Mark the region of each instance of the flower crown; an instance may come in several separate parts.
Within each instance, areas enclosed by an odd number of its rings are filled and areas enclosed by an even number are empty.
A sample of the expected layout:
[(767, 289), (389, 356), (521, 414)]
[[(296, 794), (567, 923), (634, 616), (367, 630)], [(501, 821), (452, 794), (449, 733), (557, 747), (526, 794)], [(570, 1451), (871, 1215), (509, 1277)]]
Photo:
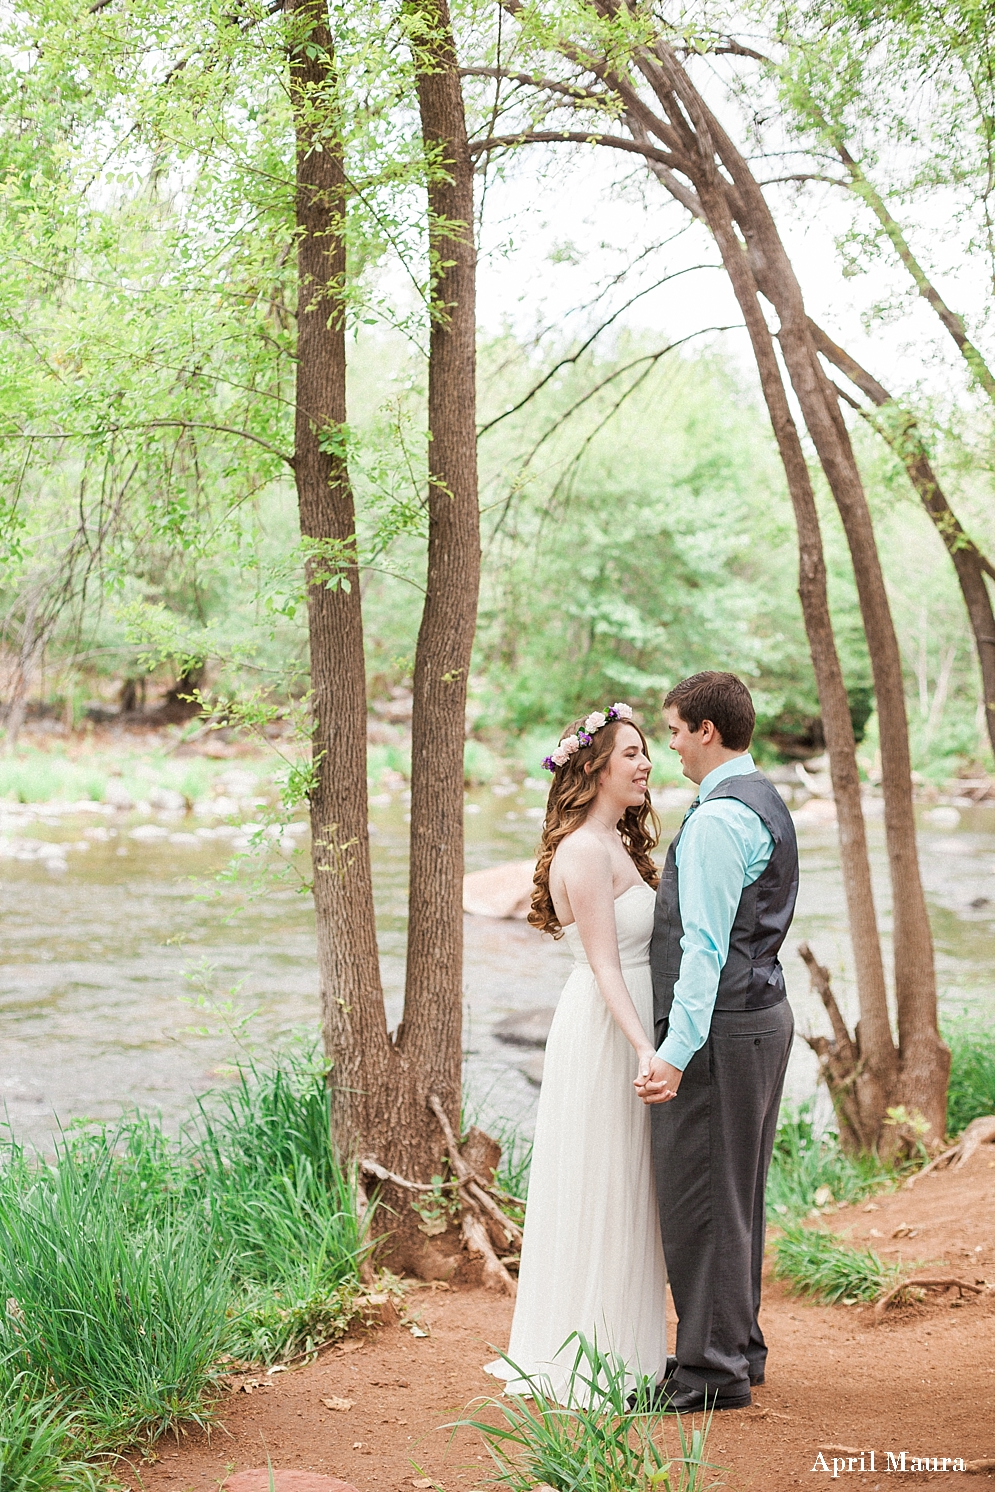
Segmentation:
[(548, 771), (553, 772), (568, 761), (571, 756), (582, 747), (590, 745), (595, 733), (609, 723), (618, 720), (631, 720), (633, 712), (628, 704), (617, 702), (609, 707), (606, 712), (594, 711), (586, 717), (582, 730), (561, 740), (555, 750), (543, 760), (542, 766)]

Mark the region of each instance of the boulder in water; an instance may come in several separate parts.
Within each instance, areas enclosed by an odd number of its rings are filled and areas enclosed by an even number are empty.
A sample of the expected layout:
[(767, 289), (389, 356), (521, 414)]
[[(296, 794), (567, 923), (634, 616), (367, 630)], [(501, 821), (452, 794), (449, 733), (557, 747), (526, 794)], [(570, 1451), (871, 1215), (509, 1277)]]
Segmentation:
[(554, 1007), (540, 1007), (527, 1011), (517, 1012), (498, 1021), (493, 1028), (493, 1033), (499, 1040), (513, 1045), (544, 1048), (547, 1040), (555, 1011)]
[(530, 909), (535, 865), (531, 859), (509, 862), (465, 875), (463, 885), (463, 910), (469, 914), (504, 919), (526, 920)]

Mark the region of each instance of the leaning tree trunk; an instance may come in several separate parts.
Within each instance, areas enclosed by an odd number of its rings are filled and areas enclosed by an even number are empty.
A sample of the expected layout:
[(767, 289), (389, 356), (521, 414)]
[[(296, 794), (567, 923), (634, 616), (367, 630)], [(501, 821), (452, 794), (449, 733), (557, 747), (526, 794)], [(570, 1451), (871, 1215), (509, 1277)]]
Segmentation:
[(378, 961), (369, 846), (366, 768), (366, 701), (361, 599), (356, 562), (355, 510), (343, 440), (346, 416), (345, 288), (346, 252), (344, 229), (346, 186), (336, 103), (334, 50), (323, 0), (287, 0), (291, 97), (296, 135), (296, 211), (299, 283), (294, 467), (302, 535), (305, 541), (312, 700), (314, 782), (310, 796), (318, 963), (325, 1051), (329, 1061), (333, 1133), (340, 1155), (364, 1153), (380, 1140), (390, 1087), (391, 1058)]
[[(636, 62), (663, 107), (684, 170), (700, 192), (712, 186), (726, 201), (731, 217), (739, 226), (758, 288), (780, 317), (779, 339), (785, 364), (844, 526), (850, 550), (873, 671), (880, 724), (885, 821), (893, 902), (893, 933), (900, 1062), (897, 1097), (917, 1126), (920, 1116), (932, 1145), (943, 1143), (950, 1054), (938, 1035), (932, 938), (918, 866), (907, 725), (901, 660), (866, 498), (835, 392), (819, 363), (809, 328), (800, 287), (760, 188), (748, 165), (699, 94), (670, 46), (661, 37), (651, 52), (639, 51)], [(894, 1142), (895, 1131), (886, 1132), (887, 1116), (881, 1113), (881, 1138)], [(616, 0), (595, 0), (600, 9), (614, 10)], [(718, 161), (729, 175), (720, 176)]]
[(719, 181), (698, 179), (698, 197), (719, 248), (746, 323), (793, 504), (799, 542), (799, 592), (818, 691), (837, 812), (844, 885), (855, 964), (861, 1023), (846, 1081), (833, 1092), (842, 1137), (848, 1148), (871, 1149), (878, 1141), (882, 1116), (893, 1101), (899, 1065), (888, 1018), (885, 978), (875, 912), (852, 721), (829, 611), (821, 533), (810, 475), (785, 392), (771, 334), (763, 314), (753, 273), (734, 228)]
[(908, 729), (902, 664), (868, 504), (835, 392), (816, 357), (800, 290), (765, 203), (756, 185), (739, 220), (751, 224), (757, 257), (771, 267), (766, 293), (781, 316), (779, 339), (791, 380), (842, 520), (849, 547), (872, 668), (880, 729), (885, 828), (892, 891), (895, 986), (901, 1064), (900, 1101), (915, 1123), (918, 1115), (929, 1125), (929, 1142), (939, 1146), (944, 1139), (950, 1054), (938, 1035), (936, 985), (932, 936), (918, 862)]
[(412, 732), (410, 887), (404, 1018), (396, 1043), (403, 1071), (396, 1115), (395, 1156), (408, 1175), (424, 1181), (438, 1168), (444, 1137), (426, 1105), (435, 1095), (458, 1135), (461, 1103), (464, 773), (465, 708), (479, 587), (480, 549), (476, 451), (475, 351), (475, 252), (473, 228), (473, 177), (453, 34), (446, 0), (412, 0), (405, 13), (414, 57), (428, 182), (430, 270), (429, 442), (427, 590), (415, 657)]
[(982, 683), (982, 696), (989, 739), (995, 755), (995, 615), (985, 576), (995, 574), (991, 565), (959, 523), (941, 487), (914, 420), (882, 385), (814, 323), (809, 323), (817, 350), (844, 373), (876, 406), (899, 415), (899, 423), (880, 423), (858, 404), (854, 404), (892, 448), (905, 467), (910, 480), (949, 553), (959, 583), (975, 641)]

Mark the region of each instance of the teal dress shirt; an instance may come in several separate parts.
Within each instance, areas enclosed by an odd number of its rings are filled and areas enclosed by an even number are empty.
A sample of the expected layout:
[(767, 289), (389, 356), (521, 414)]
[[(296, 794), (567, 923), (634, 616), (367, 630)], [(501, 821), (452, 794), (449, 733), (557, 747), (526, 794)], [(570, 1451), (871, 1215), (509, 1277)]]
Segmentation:
[(700, 804), (687, 820), (676, 853), (679, 904), (683, 929), (680, 975), (676, 982), (667, 1035), (657, 1054), (681, 1072), (708, 1038), (721, 970), (728, 956), (731, 931), (744, 887), (752, 884), (767, 866), (774, 849), (773, 837), (757, 813), (736, 798), (722, 797), (706, 802), (707, 796), (724, 779), (757, 771), (749, 752), (719, 765), (704, 777), (699, 788)]

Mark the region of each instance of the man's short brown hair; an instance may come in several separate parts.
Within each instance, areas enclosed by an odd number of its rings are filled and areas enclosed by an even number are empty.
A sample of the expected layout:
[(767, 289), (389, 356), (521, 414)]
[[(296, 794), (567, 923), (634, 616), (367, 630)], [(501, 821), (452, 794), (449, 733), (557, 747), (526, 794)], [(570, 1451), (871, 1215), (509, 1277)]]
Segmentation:
[(752, 698), (745, 684), (735, 674), (706, 670), (683, 680), (667, 693), (663, 708), (676, 707), (679, 715), (692, 732), (699, 731), (704, 720), (711, 720), (724, 745), (729, 750), (746, 751), (750, 746), (756, 719)]

